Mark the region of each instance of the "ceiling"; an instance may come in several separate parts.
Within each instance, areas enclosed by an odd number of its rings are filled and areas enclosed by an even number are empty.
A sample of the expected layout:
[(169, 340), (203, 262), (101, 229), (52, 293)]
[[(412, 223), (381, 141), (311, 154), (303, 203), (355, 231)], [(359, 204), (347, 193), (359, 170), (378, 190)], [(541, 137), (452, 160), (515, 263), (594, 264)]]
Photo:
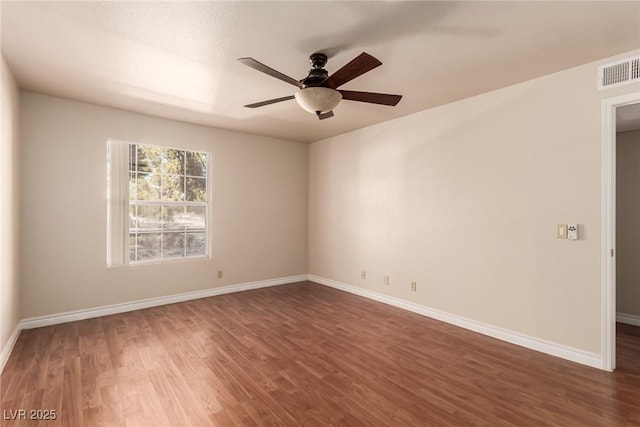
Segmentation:
[[(640, 2), (519, 2), (363, 2), (322, 2), (304, 1), (282, 2), (1, 2), (1, 37), (3, 54), (22, 89), (189, 122), (305, 142), (311, 142), (388, 120), (640, 47)], [(326, 69), (331, 73), (365, 50), (384, 64), (340, 88), (405, 95), (396, 108), (342, 100), (333, 118), (321, 121), (303, 110), (292, 100), (252, 110), (242, 105), (293, 94), (297, 88), (237, 63), (237, 57), (251, 57), (297, 80), (306, 76), (310, 67), (307, 56), (318, 50), (330, 56)]]

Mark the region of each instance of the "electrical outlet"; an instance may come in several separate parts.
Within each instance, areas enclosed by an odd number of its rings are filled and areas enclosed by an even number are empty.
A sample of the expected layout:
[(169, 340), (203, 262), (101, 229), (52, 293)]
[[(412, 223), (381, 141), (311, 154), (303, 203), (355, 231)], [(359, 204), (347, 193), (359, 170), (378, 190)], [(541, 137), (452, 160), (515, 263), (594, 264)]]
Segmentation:
[(223, 270), (218, 270), (217, 273), (217, 277), (218, 279), (222, 279), (223, 277)]
[(411, 291), (414, 291), (415, 293), (417, 286), (417, 282), (415, 281), (411, 281)]
[(385, 285), (389, 285), (389, 276), (384, 276), (384, 283)]
[(366, 271), (361, 271), (361, 279), (364, 280), (366, 279)]

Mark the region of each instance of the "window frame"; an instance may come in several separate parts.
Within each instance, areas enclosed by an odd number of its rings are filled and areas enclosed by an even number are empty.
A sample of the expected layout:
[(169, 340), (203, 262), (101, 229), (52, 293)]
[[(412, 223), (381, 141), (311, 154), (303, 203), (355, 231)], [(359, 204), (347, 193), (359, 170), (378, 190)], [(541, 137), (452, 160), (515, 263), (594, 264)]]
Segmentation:
[[(211, 151), (165, 145), (115, 139), (107, 139), (107, 175), (108, 187), (107, 196), (109, 208), (107, 218), (107, 267), (150, 265), (187, 261), (194, 261), (211, 259), (212, 247), (211, 243), (212, 209), (212, 155)], [(206, 169), (205, 186), (206, 202), (170, 201), (163, 200), (153, 201), (142, 201), (136, 200), (133, 204), (130, 198), (130, 185), (131, 181), (129, 159), (131, 145), (142, 146), (204, 154), (206, 155)], [(162, 257), (163, 246), (161, 239), (160, 244), (160, 256), (155, 258), (139, 260), (130, 260), (130, 209), (132, 205), (143, 206), (159, 206), (161, 213), (164, 206), (193, 206), (204, 207), (204, 213), (205, 255), (186, 255), (187, 249), (185, 241), (185, 256), (169, 257)], [(161, 223), (160, 229), (155, 231), (161, 235), (172, 232), (184, 234), (186, 240), (190, 231), (186, 229), (173, 231), (165, 230)], [(173, 174), (184, 178), (193, 177), (185, 172), (181, 175)], [(192, 230), (200, 234), (203, 230)], [(135, 235), (144, 234), (137, 231)], [(184, 187), (186, 191), (186, 181)]]

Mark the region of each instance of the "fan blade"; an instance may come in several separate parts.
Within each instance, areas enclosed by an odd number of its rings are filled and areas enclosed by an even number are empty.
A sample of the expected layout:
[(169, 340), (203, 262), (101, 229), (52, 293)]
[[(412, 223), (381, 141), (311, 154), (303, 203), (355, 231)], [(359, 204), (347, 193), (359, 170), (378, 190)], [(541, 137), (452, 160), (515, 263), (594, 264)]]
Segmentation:
[(380, 61), (364, 52), (358, 56), (327, 78), (321, 85), (322, 86), (334, 89), (375, 68), (383, 64)]
[(264, 106), (284, 101), (290, 100), (295, 98), (296, 97), (292, 95), (290, 96), (289, 96), (273, 99), (255, 103), (246, 105), (243, 107), (251, 108), (255, 108)]
[(302, 83), (259, 62), (252, 58), (239, 58), (238, 61), (247, 66), (283, 81), (293, 85), (299, 88), (303, 87)]
[(342, 95), (343, 99), (377, 104), (393, 106), (397, 105), (401, 99), (403, 95), (397, 95), (376, 93), (355, 91), (339, 90)]
[(322, 120), (330, 118), (334, 116), (334, 114), (332, 111), (328, 111), (330, 112), (318, 114), (319, 121), (320, 120)]

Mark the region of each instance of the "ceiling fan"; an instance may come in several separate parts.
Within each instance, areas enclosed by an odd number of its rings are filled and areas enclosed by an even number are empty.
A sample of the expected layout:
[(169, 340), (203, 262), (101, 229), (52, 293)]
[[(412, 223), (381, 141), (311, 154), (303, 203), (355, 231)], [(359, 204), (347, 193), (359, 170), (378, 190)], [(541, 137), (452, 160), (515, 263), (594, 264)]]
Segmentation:
[(246, 105), (249, 108), (255, 108), (293, 99), (305, 110), (316, 115), (321, 120), (333, 117), (333, 110), (342, 99), (355, 101), (394, 106), (401, 100), (402, 95), (397, 95), (345, 90), (337, 90), (340, 86), (383, 64), (372, 56), (364, 52), (359, 55), (330, 76), (324, 68), (328, 58), (326, 54), (318, 52), (310, 55), (310, 61), (313, 67), (309, 72), (308, 76), (299, 81), (277, 71), (249, 57), (237, 59), (241, 63), (266, 74), (298, 87), (298, 91), (293, 95), (268, 100)]

